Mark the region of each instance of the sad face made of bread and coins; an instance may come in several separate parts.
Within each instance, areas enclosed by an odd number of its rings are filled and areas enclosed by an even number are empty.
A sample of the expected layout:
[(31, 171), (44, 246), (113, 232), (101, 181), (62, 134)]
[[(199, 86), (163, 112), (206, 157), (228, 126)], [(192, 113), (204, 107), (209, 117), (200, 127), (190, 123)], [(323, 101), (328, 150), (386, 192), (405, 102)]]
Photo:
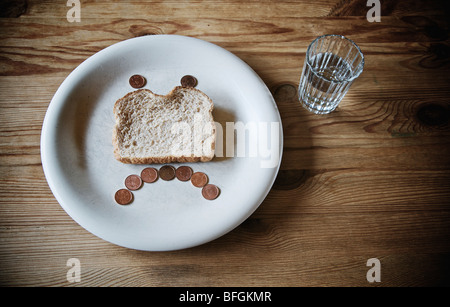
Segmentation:
[[(257, 122), (251, 121), (246, 123), (238, 121), (239, 122), (226, 122), (224, 128), (222, 123), (214, 122), (215, 128), (215, 157), (239, 157), (260, 158), (260, 168), (273, 168), (277, 166), (280, 158), (280, 122)], [(194, 115), (194, 123), (180, 122), (173, 123), (170, 130), (172, 135), (179, 140), (173, 143), (171, 150), (174, 155), (183, 155), (188, 156), (193, 153), (197, 156), (209, 151), (214, 140), (214, 136), (210, 136), (206, 140), (202, 140), (207, 131), (211, 130), (210, 123), (205, 123), (200, 115)], [(195, 146), (193, 144), (202, 144)]]

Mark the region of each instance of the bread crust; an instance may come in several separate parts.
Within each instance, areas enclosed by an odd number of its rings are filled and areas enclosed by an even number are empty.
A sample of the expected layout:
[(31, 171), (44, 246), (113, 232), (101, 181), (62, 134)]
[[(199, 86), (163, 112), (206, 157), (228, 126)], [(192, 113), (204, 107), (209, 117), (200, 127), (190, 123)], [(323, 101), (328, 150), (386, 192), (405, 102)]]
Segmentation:
[(120, 162), (127, 164), (163, 164), (176, 162), (183, 163), (206, 162), (213, 160), (216, 140), (216, 129), (214, 124), (213, 127), (213, 132), (211, 145), (212, 155), (210, 156), (172, 156), (150, 157), (122, 157), (120, 154), (118, 135), (118, 129), (119, 119), (117, 116), (117, 109), (120, 102), (128, 98), (132, 95), (135, 95), (141, 92), (147, 92), (158, 97), (169, 98), (175, 94), (178, 90), (182, 89), (191, 91), (195, 91), (205, 96), (211, 104), (211, 107), (209, 111), (211, 118), (213, 118), (212, 113), (214, 106), (213, 101), (203, 92), (195, 88), (188, 88), (180, 86), (176, 86), (166, 95), (160, 95), (155, 93), (148, 89), (141, 89), (128, 93), (124, 96), (115, 102), (113, 109), (116, 121), (113, 131), (112, 140), (114, 151), (114, 157)]

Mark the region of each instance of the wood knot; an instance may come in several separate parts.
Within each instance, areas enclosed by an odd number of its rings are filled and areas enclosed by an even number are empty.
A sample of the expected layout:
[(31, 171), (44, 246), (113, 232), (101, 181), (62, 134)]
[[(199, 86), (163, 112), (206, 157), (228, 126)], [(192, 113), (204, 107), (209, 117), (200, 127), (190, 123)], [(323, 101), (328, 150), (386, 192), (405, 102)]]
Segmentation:
[(145, 36), (150, 35), (154, 35), (163, 34), (163, 32), (159, 28), (144, 26), (146, 25), (133, 25), (129, 27), (129, 32), (135, 37)]
[(418, 110), (416, 114), (418, 121), (427, 126), (442, 126), (448, 124), (450, 117), (450, 111), (448, 107), (438, 104), (428, 104), (421, 106)]
[(0, 18), (17, 18), (19, 17), (26, 12), (27, 8), (27, 1), (25, 0), (2, 0), (0, 3)]
[(423, 67), (432, 69), (445, 66), (449, 63), (450, 59), (450, 48), (448, 45), (441, 43), (434, 43), (436, 44), (431, 44), (427, 51), (426, 56), (422, 59), (421, 59), (419, 64)]
[(433, 20), (427, 17), (421, 16), (404, 16), (399, 19), (415, 27), (415, 32), (421, 32), (428, 37), (434, 40), (446, 40), (448, 37), (448, 31)]
[(309, 174), (307, 170), (280, 170), (278, 173), (276, 180), (275, 180), (273, 188), (277, 190), (292, 190), (297, 188), (303, 184), (307, 179), (309, 176)]
[(424, 33), (429, 37), (434, 40), (438, 40), (442, 41), (447, 39), (448, 38), (448, 34), (447, 30), (437, 25), (429, 25), (431, 26), (426, 26), (424, 29)]

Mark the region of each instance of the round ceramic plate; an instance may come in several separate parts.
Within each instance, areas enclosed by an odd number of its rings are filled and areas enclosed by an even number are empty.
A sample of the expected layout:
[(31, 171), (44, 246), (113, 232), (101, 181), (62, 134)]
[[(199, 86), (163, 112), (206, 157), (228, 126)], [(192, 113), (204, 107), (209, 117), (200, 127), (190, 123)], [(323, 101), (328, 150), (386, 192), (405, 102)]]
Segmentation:
[[(157, 35), (130, 39), (113, 45), (93, 55), (76, 68), (64, 81), (55, 94), (48, 108), (42, 129), (41, 144), (41, 158), (46, 178), (55, 197), (66, 212), (80, 225), (98, 237), (118, 245), (139, 250), (158, 251), (182, 249), (205, 243), (223, 235), (239, 225), (254, 212), (266, 197), (277, 175), (282, 155), (282, 132), (280, 116), (273, 98), (265, 84), (249, 66), (233, 54), (214, 44), (193, 38), (173, 35)], [(211, 162), (175, 164), (173, 166), (188, 165), (195, 171), (201, 171), (207, 174), (210, 182), (220, 187), (220, 196), (214, 200), (207, 200), (202, 197), (201, 190), (190, 183), (177, 180), (165, 181), (160, 179), (154, 183), (145, 183), (140, 190), (133, 191), (134, 198), (132, 203), (126, 206), (118, 205), (114, 199), (114, 192), (124, 187), (124, 179), (131, 174), (139, 174), (147, 165), (132, 165), (119, 163), (113, 156), (112, 134), (114, 123), (113, 106), (116, 100), (134, 90), (129, 84), (129, 77), (135, 74), (142, 74), (147, 80), (145, 87), (158, 94), (165, 95), (178, 85), (184, 75), (193, 75), (199, 80), (196, 88), (207, 94), (214, 103), (213, 115), (218, 127), (215, 158)], [(159, 170), (162, 165), (151, 165)]]

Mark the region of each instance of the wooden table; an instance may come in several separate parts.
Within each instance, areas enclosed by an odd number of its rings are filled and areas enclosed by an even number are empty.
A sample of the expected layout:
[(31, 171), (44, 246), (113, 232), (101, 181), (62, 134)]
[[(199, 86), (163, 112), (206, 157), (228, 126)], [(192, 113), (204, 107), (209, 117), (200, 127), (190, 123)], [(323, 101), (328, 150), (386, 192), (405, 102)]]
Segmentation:
[[(381, 1), (381, 22), (368, 22), (366, 1), (347, 0), (287, 1), (282, 0), (170, 1), (81, 1), (80, 22), (68, 22), (66, 1), (14, 1), (6, 0), (0, 7), (0, 284), (12, 286), (425, 286), (450, 284), (450, 58), (448, 11), (445, 1)], [(44, 177), (40, 156), (40, 134), (45, 112), (54, 93), (68, 74), (87, 57), (112, 44), (133, 37), (157, 34), (179, 34), (207, 40), (231, 51), (248, 63), (261, 77), (272, 92), (281, 114), (284, 132), (284, 152), (280, 171), (272, 190), (256, 212), (239, 227), (219, 239), (191, 249), (169, 252), (146, 252), (126, 249), (103, 241), (82, 228), (65, 213), (53, 196)], [(341, 34), (353, 39), (362, 49), (366, 57), (365, 71), (354, 84), (338, 110), (329, 115), (313, 115), (299, 105), (296, 92), (307, 46), (317, 36), (328, 33)], [(66, 262), (71, 258), (78, 258), (81, 268), (81, 282), (70, 283), (66, 276), (70, 268)], [(371, 257), (380, 260), (381, 281), (370, 283), (366, 276), (371, 267), (366, 263)]]

